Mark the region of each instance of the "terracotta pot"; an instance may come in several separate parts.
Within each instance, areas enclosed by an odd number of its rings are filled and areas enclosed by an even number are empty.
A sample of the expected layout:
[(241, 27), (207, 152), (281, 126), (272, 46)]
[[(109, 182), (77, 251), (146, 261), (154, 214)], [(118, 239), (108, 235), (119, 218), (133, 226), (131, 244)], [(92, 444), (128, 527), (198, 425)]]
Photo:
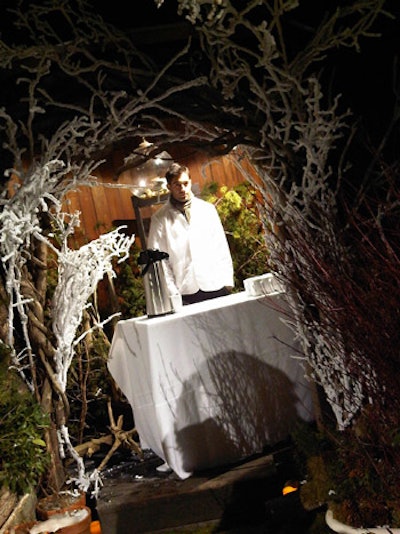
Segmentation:
[(84, 510), (87, 512), (85, 516), (82, 520), (75, 524), (63, 527), (57, 530), (57, 534), (90, 534), (91, 524), (91, 509), (86, 506), (82, 506), (71, 510), (71, 509), (65, 512), (67, 514), (73, 514), (77, 510)]
[(75, 494), (66, 491), (53, 494), (39, 500), (36, 506), (36, 514), (38, 519), (42, 521), (47, 519), (52, 515), (86, 505), (86, 494), (82, 492)]
[[(89, 507), (83, 506), (79, 506), (56, 514), (52, 514), (48, 519), (34, 523), (31, 527), (30, 534), (47, 534), (55, 532), (58, 534), (90, 534), (91, 520), (91, 511)], [(16, 534), (22, 534), (18, 530)]]

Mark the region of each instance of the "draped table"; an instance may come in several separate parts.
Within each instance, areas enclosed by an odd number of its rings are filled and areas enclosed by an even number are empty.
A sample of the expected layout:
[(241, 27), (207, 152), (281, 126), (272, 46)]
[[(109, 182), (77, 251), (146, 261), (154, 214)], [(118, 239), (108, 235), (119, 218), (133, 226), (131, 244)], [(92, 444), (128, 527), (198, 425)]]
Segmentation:
[(283, 292), (259, 297), (249, 297), (245, 291), (211, 300), (186, 306), (179, 312), (159, 317), (142, 317), (119, 321), (115, 327), (107, 368), (131, 405), (142, 449), (150, 449), (167, 463), (180, 478), (186, 478), (196, 471), (227, 464), (260, 452), (267, 446), (273, 445), (286, 438), (299, 418), (306, 421), (313, 421), (313, 410), (311, 388), (293, 332), (285, 320), (287, 308)]

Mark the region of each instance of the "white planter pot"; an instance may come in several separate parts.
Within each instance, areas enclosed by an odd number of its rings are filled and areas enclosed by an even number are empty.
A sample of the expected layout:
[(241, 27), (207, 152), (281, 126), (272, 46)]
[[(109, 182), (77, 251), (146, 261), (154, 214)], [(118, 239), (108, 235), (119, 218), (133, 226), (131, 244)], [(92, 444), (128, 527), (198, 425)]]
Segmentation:
[(331, 530), (339, 534), (400, 534), (400, 528), (381, 527), (369, 528), (357, 528), (346, 525), (333, 518), (333, 512), (329, 509), (326, 513), (325, 518), (326, 523)]

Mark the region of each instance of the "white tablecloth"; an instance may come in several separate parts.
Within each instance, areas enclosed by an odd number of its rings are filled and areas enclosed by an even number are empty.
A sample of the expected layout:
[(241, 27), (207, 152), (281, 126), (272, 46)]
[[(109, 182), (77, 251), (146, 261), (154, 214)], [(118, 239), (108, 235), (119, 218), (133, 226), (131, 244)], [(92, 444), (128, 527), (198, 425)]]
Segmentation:
[(131, 404), (142, 449), (149, 448), (170, 465), (180, 478), (186, 478), (195, 471), (232, 462), (259, 452), (267, 445), (272, 445), (287, 437), (298, 417), (308, 421), (313, 419), (311, 389), (295, 343), (293, 333), (283, 320), (284, 299), (282, 293), (261, 297), (248, 297), (244, 291), (224, 297), (186, 306), (179, 313), (153, 318), (142, 317), (118, 322), (114, 334), (108, 362), (109, 371)]

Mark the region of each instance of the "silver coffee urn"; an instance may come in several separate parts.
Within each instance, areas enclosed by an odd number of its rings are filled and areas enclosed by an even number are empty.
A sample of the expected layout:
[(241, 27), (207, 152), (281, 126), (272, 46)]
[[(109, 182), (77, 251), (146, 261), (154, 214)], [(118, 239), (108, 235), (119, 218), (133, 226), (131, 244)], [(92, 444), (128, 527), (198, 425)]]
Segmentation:
[(149, 318), (169, 314), (174, 312), (166, 281), (164, 269), (164, 261), (169, 257), (168, 253), (155, 249), (148, 249), (141, 252), (137, 261), (141, 266), (145, 292), (146, 308), (146, 313)]

